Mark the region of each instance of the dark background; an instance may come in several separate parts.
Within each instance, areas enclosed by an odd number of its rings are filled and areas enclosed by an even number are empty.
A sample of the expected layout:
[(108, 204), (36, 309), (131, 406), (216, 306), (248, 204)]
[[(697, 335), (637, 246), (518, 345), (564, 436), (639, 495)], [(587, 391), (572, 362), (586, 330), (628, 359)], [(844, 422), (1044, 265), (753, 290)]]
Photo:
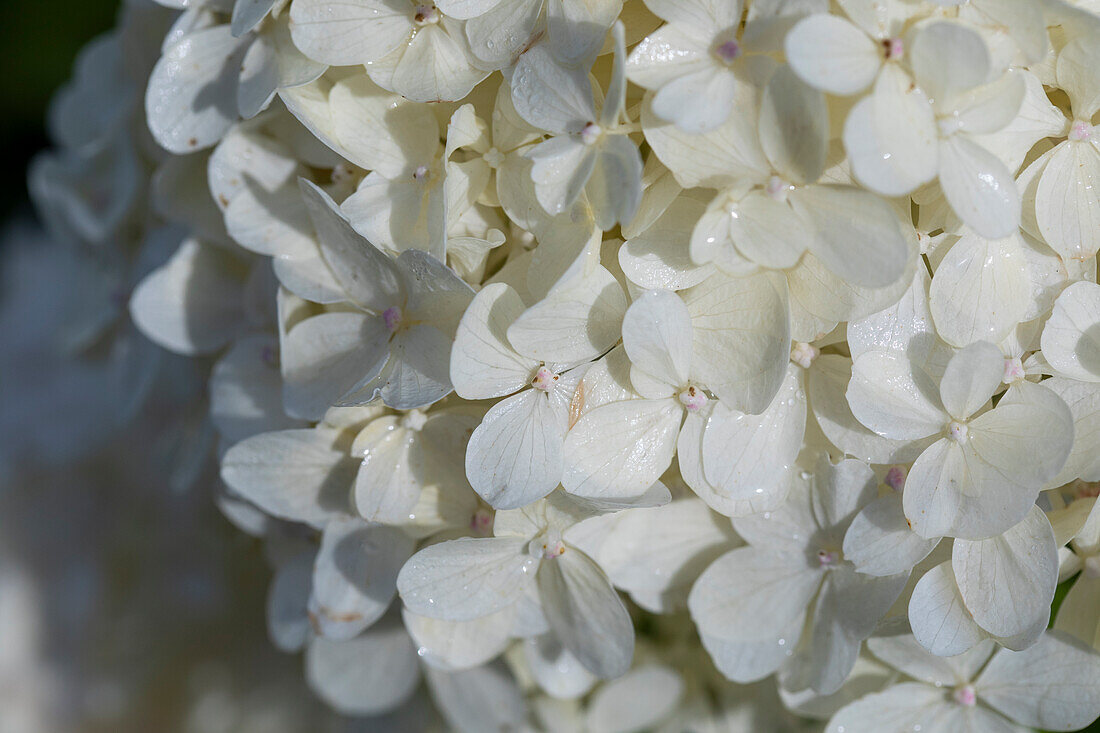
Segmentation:
[(0, 178), (0, 221), (6, 220), (14, 211), (28, 209), (26, 186), (26, 166), (31, 157), (48, 144), (44, 126), (46, 108), (52, 93), (69, 77), (76, 54), (87, 41), (113, 27), (119, 0), (0, 0), (0, 141), (4, 173)]

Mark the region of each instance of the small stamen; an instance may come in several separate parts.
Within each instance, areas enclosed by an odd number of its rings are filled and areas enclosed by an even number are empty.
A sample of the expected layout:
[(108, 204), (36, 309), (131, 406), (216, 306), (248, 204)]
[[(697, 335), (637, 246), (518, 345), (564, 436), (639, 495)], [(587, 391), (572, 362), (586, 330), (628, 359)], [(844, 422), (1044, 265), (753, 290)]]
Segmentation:
[(415, 432), (422, 430), (427, 421), (427, 417), (424, 412), (416, 409), (412, 409), (403, 416), (401, 420), (402, 426)]
[(482, 157), (491, 168), (497, 168), (504, 163), (505, 157), (496, 147), (491, 147)]
[(493, 514), (490, 510), (479, 508), (472, 516), (470, 522), (470, 529), (476, 534), (480, 536), (487, 536), (491, 533), (494, 519)]
[(901, 38), (890, 38), (882, 40), (883, 51), (885, 59), (890, 60), (897, 60), (904, 54), (904, 45)]
[(790, 357), (791, 361), (804, 369), (809, 369), (814, 359), (820, 355), (820, 349), (808, 343), (802, 342), (795, 342), (792, 347)]
[(414, 180), (421, 181), (425, 180), (429, 177), (430, 173), (429, 168), (425, 165), (419, 165), (414, 171), (412, 175)]
[(948, 432), (951, 439), (960, 444), (965, 443), (968, 439), (968, 428), (966, 424), (958, 421), (952, 421), (948, 426)]
[(778, 201), (785, 201), (791, 188), (790, 184), (778, 176), (772, 175), (765, 186), (765, 191), (768, 196)]
[(702, 390), (694, 386), (690, 386), (679, 393), (678, 398), (681, 403), (688, 411), (693, 413), (698, 411), (707, 403), (708, 399)]
[(534, 388), (546, 392), (553, 388), (555, 382), (559, 379), (559, 376), (545, 366), (540, 366), (536, 372), (534, 377), (531, 383)]
[(441, 15), (437, 8), (433, 5), (417, 5), (415, 12), (414, 20), (418, 24), (423, 25), (437, 23), (441, 20)]
[(841, 562), (841, 552), (822, 549), (818, 551), (817, 556), (820, 567), (828, 569), (835, 567)]
[(580, 139), (584, 145), (592, 145), (599, 139), (603, 132), (601, 127), (596, 122), (588, 122), (580, 133)]

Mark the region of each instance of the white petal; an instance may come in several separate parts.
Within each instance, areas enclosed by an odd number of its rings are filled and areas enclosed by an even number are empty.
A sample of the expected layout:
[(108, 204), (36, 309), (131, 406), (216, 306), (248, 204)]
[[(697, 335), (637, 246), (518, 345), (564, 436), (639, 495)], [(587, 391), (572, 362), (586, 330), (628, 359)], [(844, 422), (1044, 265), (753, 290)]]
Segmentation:
[(978, 411), (992, 396), (1001, 383), (1004, 372), (1004, 358), (997, 347), (987, 341), (978, 341), (957, 352), (948, 363), (941, 381), (940, 394), (945, 410), (956, 419), (965, 420)]
[[(547, 31), (549, 35), (551, 51), (556, 58), (567, 64), (573, 65), (582, 64), (595, 55), (603, 45), (607, 30), (617, 19), (622, 8), (622, 0), (577, 3), (570, 0), (550, 0), (547, 5)], [(619, 50), (618, 54), (625, 57), (625, 52)], [(619, 47), (623, 45), (620, 35)]]
[(411, 103), (397, 95), (383, 90), (361, 74), (342, 79), (332, 86), (329, 97), (333, 126), (342, 146), (350, 155), (351, 161), (368, 170), (376, 170), (385, 177), (391, 179), (410, 174), (417, 165), (430, 163), (439, 147), (439, 125), (431, 111), (422, 105)]
[(959, 590), (968, 611), (979, 625), (994, 636), (1008, 637), (1015, 636), (1035, 627), (1046, 628), (1057, 580), (1058, 558), (1054, 535), (1049, 522), (1039, 508), (1033, 506), (1025, 519), (999, 536), (979, 541), (955, 540), (952, 552), (952, 566)]
[(1100, 714), (1100, 655), (1079, 642), (1057, 632), (1046, 632), (1038, 643), (1026, 650), (1018, 652), (1001, 650), (990, 662), (974, 685), (980, 699), (1021, 724), (1046, 729), (1073, 730), (1089, 724)]
[(998, 158), (962, 133), (941, 139), (938, 153), (939, 159), (940, 184), (949, 203), (956, 214), (979, 235), (990, 238), (1006, 237), (1014, 233), (1020, 225), (1021, 198), (1011, 173)]
[(429, 667), (426, 675), (433, 698), (451, 728), (461, 733), (478, 733), (482, 731), (518, 729), (526, 717), (524, 701), (514, 678), (506, 667), (498, 663), (450, 673)]
[(322, 0), (299, 0), (291, 4), (290, 13), (291, 30), (294, 44), (309, 57), (330, 65), (347, 65), (360, 64), (383, 57), (408, 38), (413, 29), (411, 8), (379, 0), (353, 0), (349, 2), (333, 3)]
[(354, 490), (355, 506), (361, 516), (368, 521), (397, 524), (406, 520), (420, 497), (421, 488), (426, 484), (423, 467), (426, 459), (417, 436), (402, 426), (397, 418), (387, 416), (372, 421), (357, 435), (351, 453), (361, 459)]
[(314, 553), (304, 552), (282, 563), (277, 569), (268, 590), (265, 616), (267, 620), (268, 635), (275, 647), (281, 651), (290, 653), (301, 649), (309, 637), (311, 629), (307, 606), (312, 584)]
[(528, 382), (538, 365), (537, 360), (521, 356), (513, 349), (507, 339), (506, 332), (511, 323), (523, 313), (523, 304), (515, 290), (503, 283), (494, 283), (485, 286), (474, 298), (459, 324), (451, 357), (450, 377), (458, 394), (465, 399), (478, 399), (501, 396), (515, 391)]
[(632, 670), (621, 678), (600, 687), (589, 702), (586, 718), (588, 730), (610, 733), (628, 733), (632, 731), (652, 729), (677, 708), (684, 690), (684, 683), (680, 675), (670, 668), (662, 665), (650, 664)]
[(714, 562), (697, 580), (688, 599), (689, 611), (701, 633), (715, 638), (734, 641), (755, 641), (780, 637), (800, 618), (820, 586), (823, 574), (813, 569), (800, 551), (781, 552), (753, 547), (746, 547), (731, 551)]
[(616, 223), (629, 223), (637, 212), (641, 198), (642, 160), (637, 147), (627, 136), (613, 136), (604, 140), (585, 188), (586, 194), (595, 213), (597, 225), (604, 231), (612, 229)]
[(704, 46), (688, 27), (677, 24), (663, 26), (648, 34), (632, 49), (626, 65), (627, 76), (634, 83), (646, 89), (655, 90), (679, 77), (702, 69), (710, 62)]
[(221, 436), (227, 443), (234, 443), (259, 433), (302, 426), (303, 422), (289, 417), (284, 413), (282, 401), (282, 382), (277, 363), (278, 345), (274, 338), (263, 334), (256, 334), (240, 340), (219, 360), (212, 370), (209, 383), (210, 399), (210, 417)]
[(321, 635), (336, 639), (349, 639), (382, 618), (396, 592), (396, 579), (399, 570), (412, 553), (415, 545), (412, 539), (396, 528), (366, 524), (360, 519), (332, 520), (325, 526), (314, 568), (312, 592), (309, 605), (311, 615)]
[(361, 313), (329, 312), (308, 319), (298, 324), (284, 337), (281, 347), (284, 404), (289, 415), (318, 420), (328, 407), (335, 404), (359, 385), (377, 377), (389, 358), (389, 333), (381, 317), (368, 317)]
[[(762, 147), (778, 173), (791, 183), (800, 184), (813, 182), (820, 176), (824, 168), (828, 144), (828, 114), (824, 94), (798, 77), (790, 66), (782, 66), (772, 75), (762, 95), (759, 124)], [(834, 17), (823, 15), (812, 15), (807, 20)], [(791, 43), (789, 34), (787, 44)]]
[(1053, 310), (1044, 328), (1041, 339), (1042, 351), (1048, 362), (1060, 373), (1075, 379), (1088, 382), (1100, 382), (1100, 304), (1100, 286), (1087, 282), (1078, 282), (1065, 289), (1055, 302)]
[(473, 433), (466, 451), (465, 469), (471, 485), (484, 500), (496, 509), (513, 509), (523, 507), (543, 497), (558, 485), (562, 474), (562, 451), (566, 430), (564, 415), (557, 414), (544, 394), (535, 389), (529, 389), (498, 402), (487, 412), (483, 421)]
[(583, 415), (568, 433), (565, 444), (565, 461), (562, 483), (566, 490), (579, 496), (597, 498), (624, 498), (643, 494), (669, 466), (675, 451), (677, 434), (683, 417), (683, 407), (672, 398), (656, 400), (628, 400), (602, 405)]
[(433, 618), (457, 621), (468, 621), (496, 612), (516, 602), (539, 563), (527, 553), (528, 538), (464, 538), (431, 545), (419, 551), (405, 564), (397, 578), (397, 587), (406, 606), (415, 613)]
[(540, 689), (555, 698), (566, 699), (578, 697), (588, 692), (597, 680), (561, 643), (551, 632), (543, 635), (528, 638), (524, 644), (525, 658), (536, 683)]
[(453, 390), (449, 377), (449, 356), (452, 345), (451, 339), (433, 326), (421, 323), (403, 329), (394, 335), (390, 343), (390, 357), (377, 377), (354, 392), (344, 395), (340, 404), (345, 405), (365, 404), (380, 394), (386, 406), (404, 410), (425, 407), (447, 396)]
[(1077, 119), (1089, 120), (1100, 107), (1100, 84), (1096, 76), (1096, 70), (1099, 59), (1095, 45), (1090, 37), (1079, 37), (1066, 44), (1058, 55), (1056, 71), (1059, 88), (1066, 90), (1071, 100), (1072, 111)]
[(1079, 478), (1085, 481), (1100, 481), (1100, 457), (1095, 448), (1100, 442), (1100, 387), (1094, 384), (1084, 383), (1074, 380), (1056, 377), (1043, 381), (1043, 385), (1057, 394), (1068, 405), (1074, 421), (1073, 446), (1064, 466), (1057, 476), (1047, 483), (1051, 486), (1060, 486)]
[(586, 124), (598, 120), (592, 97), (592, 90), (587, 76), (582, 69), (569, 68), (553, 60), (547, 45), (538, 45), (521, 56), (513, 73), (511, 86), (513, 103), (520, 116), (534, 126), (555, 134), (579, 132)]
[(905, 271), (909, 256), (909, 248), (901, 233), (898, 220), (889, 206), (874, 194), (850, 186), (816, 185), (797, 190), (790, 198), (794, 207), (810, 223), (815, 235), (809, 245), (812, 252), (829, 269), (845, 279), (866, 287), (884, 287), (897, 281)]
[(1100, 637), (1100, 616), (1095, 612), (1100, 605), (1100, 578), (1090, 578), (1083, 574), (1078, 576), (1063, 599), (1053, 629), (1071, 635), (1091, 646), (1095, 647)]
[(666, 505), (624, 512), (604, 537), (597, 559), (615, 585), (626, 590), (663, 592), (689, 582), (733, 542), (733, 534), (728, 522), (710, 511), (702, 501), (693, 498), (674, 501)]
[(934, 724), (948, 704), (944, 699), (944, 692), (931, 686), (912, 682), (894, 684), (883, 691), (865, 696), (841, 709), (832, 717), (826, 729), (830, 733), (884, 733), (888, 731), (923, 730), (935, 730)]
[(425, 663), (438, 669), (449, 670), (466, 669), (482, 665), (502, 652), (510, 639), (510, 616), (512, 610), (508, 609), (473, 620), (463, 622), (445, 621), (415, 614), (405, 608), (402, 613), (405, 625), (417, 646), (417, 653)]
[(876, 81), (873, 94), (858, 102), (849, 113), (844, 126), (843, 139), (854, 177), (873, 191), (886, 196), (895, 196), (907, 193), (935, 177), (938, 164), (936, 157), (938, 131), (932, 109), (923, 91), (912, 84), (911, 77), (895, 65), (887, 64)]
[(718, 670), (729, 679), (742, 684), (757, 681), (774, 673), (790, 658), (803, 626), (804, 613), (781, 637), (765, 641), (735, 641), (717, 637), (700, 631), (700, 640)]
[(595, 676), (607, 678), (619, 677), (629, 669), (633, 657), (634, 631), (630, 616), (602, 570), (582, 552), (568, 547), (565, 553), (540, 565), (537, 575), (540, 599), (550, 627), (570, 652)]
[(724, 403), (717, 404), (707, 421), (703, 437), (703, 466), (707, 481), (734, 499), (758, 498), (765, 493), (778, 492), (801, 449), (806, 423), (806, 398), (795, 366), (788, 369), (783, 383), (768, 409), (759, 415), (747, 415), (727, 407)]
[(966, 90), (985, 82), (989, 78), (990, 64), (989, 53), (980, 35), (967, 24), (940, 20), (920, 28), (908, 50), (907, 56), (918, 82), (929, 96), (938, 101), (946, 98), (953, 93)]
[(921, 441), (895, 440), (885, 438), (873, 432), (857, 420), (844, 393), (851, 379), (851, 362), (843, 356), (826, 354), (816, 359), (807, 377), (810, 402), (817, 422), (828, 439), (847, 454), (872, 463), (887, 464), (912, 461), (931, 441), (927, 439)]
[(908, 606), (908, 613), (914, 636), (925, 649), (938, 656), (952, 656), (960, 654), (975, 646), (987, 636), (977, 625), (967, 611), (954, 579), (949, 562), (945, 562), (928, 571), (916, 584)]
[(531, 173), (539, 203), (548, 214), (555, 215), (565, 211), (576, 202), (588, 181), (595, 166), (598, 154), (595, 147), (583, 144), (577, 136), (562, 135), (549, 139), (526, 151), (524, 155), (534, 161)]
[(812, 14), (799, 21), (785, 37), (784, 44), (787, 59), (796, 73), (810, 85), (833, 94), (846, 95), (853, 94), (869, 86), (874, 80), (881, 65), (882, 49), (858, 27), (838, 16), (826, 14)]
[(440, 23), (424, 25), (417, 30), (403, 52), (392, 79), (392, 88), (410, 100), (417, 102), (431, 102), (462, 100), (489, 73), (473, 66), (471, 57), (461, 25), (444, 20)]
[(350, 506), (350, 491), (354, 478), (355, 465), (345, 451), (333, 449), (333, 435), (327, 431), (300, 429), (261, 434), (238, 443), (228, 450), (221, 462), (221, 476), (229, 487), (273, 516), (318, 525), (332, 517), (348, 513)]
[(403, 289), (399, 273), (392, 259), (353, 230), (344, 215), (328, 194), (314, 184), (304, 179), (299, 179), (301, 191), (317, 235), (322, 254), (351, 301), (378, 313), (400, 303)]
[(870, 503), (855, 517), (844, 537), (843, 550), (845, 559), (851, 561), (859, 572), (874, 576), (887, 576), (909, 571), (929, 554), (939, 542), (939, 538), (925, 540), (912, 531), (905, 518), (901, 497), (895, 494), (888, 494)]
[(969, 681), (986, 663), (996, 648), (991, 640), (981, 643), (966, 653), (946, 658), (933, 655), (926, 650), (910, 635), (874, 637), (868, 640), (868, 647), (877, 657), (896, 669), (915, 679), (940, 687), (952, 687), (962, 681)]
[(847, 391), (847, 398), (853, 414), (861, 423), (887, 438), (913, 440), (938, 433), (945, 428), (948, 417), (941, 407), (936, 389), (927, 375), (906, 356), (891, 352), (871, 351), (863, 354), (853, 363), (852, 378)]
[(413, 644), (401, 624), (389, 624), (384, 628), (376, 628), (355, 639), (344, 641), (333, 641), (322, 638), (314, 639), (306, 653), (306, 676), (310, 686), (325, 702), (345, 715), (372, 715), (387, 711), (402, 704), (414, 691), (419, 681), (419, 668)]
[(656, 290), (645, 292), (633, 302), (622, 320), (622, 328), (624, 348), (633, 365), (633, 369), (639, 370), (662, 384), (674, 388), (686, 385), (690, 375), (692, 348), (692, 321), (687, 307), (679, 296), (669, 291)]
[(618, 258), (619, 264), (628, 279), (643, 288), (654, 289), (680, 290), (698, 284), (710, 274), (712, 268), (705, 266), (700, 267), (693, 262), (688, 252), (691, 230), (703, 211), (703, 205), (691, 198), (682, 196), (675, 199), (653, 224), (640, 233), (628, 239), (619, 250)]
[(548, 363), (574, 363), (591, 360), (605, 352), (619, 339), (621, 322), (628, 305), (621, 286), (606, 268), (599, 266), (592, 272), (553, 288), (547, 297), (520, 315), (507, 330), (507, 340), (522, 355)]
[(683, 296), (691, 315), (693, 343), (691, 376), (698, 379), (730, 406), (750, 414), (760, 414), (772, 402), (782, 383), (789, 360), (789, 311), (785, 288), (766, 274), (738, 278), (716, 273), (699, 285), (685, 291)]
[(150, 130), (159, 144), (171, 152), (181, 154), (209, 147), (220, 140), (238, 118), (237, 87), (241, 59), (252, 39), (249, 35), (240, 39), (233, 37), (227, 24), (196, 31), (184, 37), (163, 54), (152, 71), (145, 99), (145, 108)]
[(1035, 194), (1035, 211), (1038, 227), (1044, 239), (1054, 250), (1067, 259), (1085, 259), (1095, 254), (1100, 247), (1100, 218), (1097, 213), (1100, 208), (1100, 150), (1094, 141), (1068, 141), (1058, 145), (1052, 152), (1049, 161), (1041, 174)]
[(704, 133), (718, 128), (730, 115), (737, 92), (736, 88), (740, 84), (732, 71), (711, 63), (695, 71), (690, 72), (663, 85), (652, 98), (652, 110), (657, 117), (673, 123), (682, 131), (694, 134)]
[(702, 261), (710, 259), (704, 253), (712, 247), (717, 249), (714, 256), (721, 268), (722, 249), (735, 249), (736, 253), (766, 268), (782, 269), (794, 266), (806, 250), (813, 237), (813, 231), (808, 221), (787, 202), (777, 200), (762, 190), (753, 190), (735, 203), (725, 203), (720, 194), (712, 201), (692, 233), (691, 251), (693, 260)]
[(507, 65), (531, 43), (542, 9), (542, 0), (520, 0), (513, 2), (498, 2), (492, 10), (469, 19), (466, 24), (466, 33), (472, 53), (480, 60), (494, 67)]
[(1030, 288), (1028, 269), (1017, 237), (1000, 240), (988, 240), (976, 235), (967, 234), (957, 241), (945, 255), (932, 280), (929, 295), (929, 303), (937, 330), (945, 341), (959, 347), (979, 341), (1001, 342), (1023, 318), (1028, 307)]

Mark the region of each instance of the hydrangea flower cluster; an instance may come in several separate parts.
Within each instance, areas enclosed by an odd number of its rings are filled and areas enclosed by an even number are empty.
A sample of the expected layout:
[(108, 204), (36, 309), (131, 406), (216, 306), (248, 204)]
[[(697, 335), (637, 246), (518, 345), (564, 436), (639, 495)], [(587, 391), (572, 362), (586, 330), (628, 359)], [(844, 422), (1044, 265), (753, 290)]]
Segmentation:
[[(476, 0), (155, 0), (131, 0), (128, 10), (151, 18), (85, 68), (58, 107), (58, 137), (75, 158), (41, 168), (40, 205), (88, 238), (114, 241), (124, 211), (131, 228), (174, 222), (174, 250), (136, 278), (128, 309), (140, 332), (203, 372), (227, 514), (269, 545), (278, 568), (269, 595), (267, 629), (280, 650), (304, 650), (306, 677), (319, 696), (343, 714), (377, 717), (377, 730), (425, 730), (440, 717), (451, 730), (827, 730), (831, 732), (1075, 730), (1100, 717), (1100, 332), (1100, 9), (1085, 0)], [(148, 72), (143, 108), (113, 76)], [(149, 129), (97, 136), (130, 114)], [(148, 192), (134, 171), (137, 147), (153, 172)], [(126, 60), (152, 49), (151, 69)]]

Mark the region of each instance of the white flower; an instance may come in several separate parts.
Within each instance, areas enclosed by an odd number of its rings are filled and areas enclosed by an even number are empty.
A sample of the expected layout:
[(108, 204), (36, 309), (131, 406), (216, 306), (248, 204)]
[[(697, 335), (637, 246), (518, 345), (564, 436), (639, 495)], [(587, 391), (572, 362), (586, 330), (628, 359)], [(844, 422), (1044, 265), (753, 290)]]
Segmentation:
[(623, 123), (626, 87), (623, 66), (625, 54), (624, 30), (620, 22), (611, 28), (615, 46), (614, 70), (601, 108), (597, 110), (590, 81), (582, 69), (569, 69), (556, 62), (546, 45), (536, 46), (521, 57), (512, 76), (511, 89), (516, 111), (531, 124), (552, 134), (550, 138), (523, 153), (534, 162), (531, 172), (538, 201), (549, 214), (559, 214), (575, 203), (582, 191), (587, 194), (599, 227), (607, 231), (617, 222), (628, 223), (639, 205), (642, 163), (637, 149), (627, 136), (629, 129)]
[(634, 632), (625, 608), (597, 563), (570, 543), (569, 528), (584, 515), (557, 494), (521, 509), (497, 513), (493, 538), (463, 538), (429, 546), (412, 557), (398, 576), (398, 588), (406, 607), (418, 614), (455, 621), (472, 620), (516, 605), (526, 593), (535, 592), (550, 628), (570, 652), (593, 674), (603, 677), (618, 677), (628, 670), (633, 652)]
[(414, 101), (423, 102), (459, 100), (465, 96), (489, 73), (476, 67), (463, 30), (463, 23), (431, 3), (421, 3), (410, 0), (352, 0), (335, 4), (326, 0), (295, 0), (290, 7), (290, 32), (295, 45), (308, 57), (324, 64), (339, 66), (364, 64), (372, 82)]
[(741, 682), (762, 678), (786, 664), (791, 669), (787, 685), (794, 690), (810, 687), (826, 695), (839, 689), (858, 656), (861, 641), (868, 637), (905, 586), (906, 574), (878, 578), (859, 574), (842, 553), (843, 537), (856, 513), (874, 498), (877, 486), (871, 469), (860, 461), (846, 460), (834, 466), (824, 457), (819, 461), (812, 481), (795, 477), (789, 498), (779, 509), (733, 520), (735, 530), (750, 543), (719, 558), (699, 577), (687, 601), (705, 647), (725, 676)]
[(872, 639), (868, 646), (881, 659), (916, 681), (898, 683), (879, 693), (870, 694), (843, 708), (829, 721), (828, 733), (861, 733), (882, 730), (886, 727), (929, 730), (990, 731), (1010, 729), (1017, 725), (1040, 728), (1075, 730), (1100, 714), (1096, 691), (1100, 686), (1100, 656), (1057, 632), (1046, 632), (1039, 643), (1024, 652), (998, 651), (990, 658), (993, 648), (988, 642), (966, 654), (944, 659), (923, 653), (911, 640), (903, 637)]
[(864, 425), (886, 438), (914, 441), (934, 436), (939, 438), (920, 454), (909, 473), (904, 490), (905, 515), (914, 531), (926, 539), (946, 535), (978, 540), (1001, 533), (1022, 519), (1044, 484), (1060, 470), (1072, 446), (1072, 417), (1064, 402), (1047, 388), (1028, 382), (1016, 382), (989, 412), (981, 411), (1001, 384), (1005, 364), (1000, 350), (987, 342), (975, 342), (951, 358), (937, 390), (930, 377), (906, 355), (895, 352), (869, 351), (856, 358), (847, 395), (853, 414)]
[(301, 186), (323, 255), (355, 311), (329, 312), (307, 319), (290, 330), (282, 342), (282, 362), (289, 413), (316, 417), (332, 404), (364, 404), (380, 396), (387, 405), (403, 409), (423, 407), (441, 399), (452, 390), (446, 368), (458, 312), (472, 298), (469, 286), (427, 253), (410, 248), (395, 260), (355, 233), (330, 197), (315, 185), (303, 180)]

